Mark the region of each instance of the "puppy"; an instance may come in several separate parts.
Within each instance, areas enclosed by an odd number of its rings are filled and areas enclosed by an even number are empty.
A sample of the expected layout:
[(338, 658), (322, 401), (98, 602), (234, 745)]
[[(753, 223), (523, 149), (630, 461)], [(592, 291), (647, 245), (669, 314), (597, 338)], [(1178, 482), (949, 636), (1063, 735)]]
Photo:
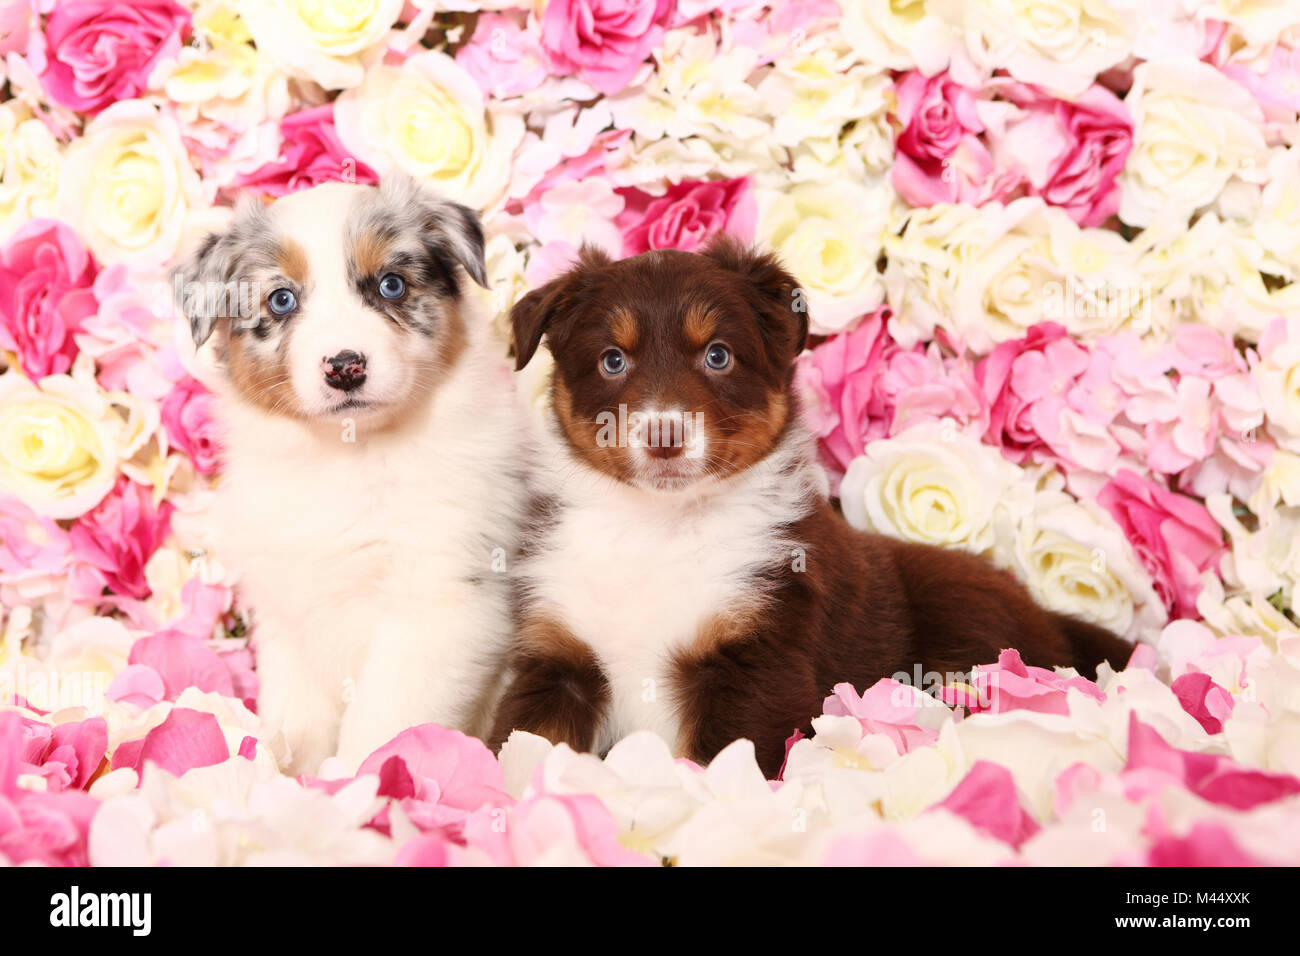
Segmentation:
[(253, 640), (260, 680), (259, 711), (271, 730), (278, 759), (292, 772), (313, 772), (336, 751), (352, 767), (405, 727), (428, 721), (482, 735), (511, 626), (504, 559), (514, 548), (514, 529), (522, 498), (519, 423), (508, 364), (497, 360), (476, 307), (464, 293), (467, 279), (486, 284), (483, 236), (476, 214), (400, 178), (376, 187), (334, 183), (286, 196), (269, 205), (243, 203), (226, 232), (209, 236), (173, 278), (197, 345), (209, 345), (221, 375), (217, 391), (227, 459), (215, 501), (219, 555), (237, 572), (254, 621)]
[(1099, 627), (1043, 610), (1013, 577), (975, 556), (857, 532), (833, 513), (809, 435), (800, 426), (792, 369), (807, 335), (806, 314), (794, 310), (796, 282), (774, 259), (723, 241), (701, 255), (661, 250), (617, 262), (586, 249), (573, 271), (528, 294), (512, 312), (518, 368), (526, 366), (544, 336), (555, 359), (550, 418), (518, 574), (522, 602), (508, 685), (490, 739), (497, 745), (516, 727), (598, 753), (634, 729), (655, 730), (691, 760), (707, 761), (734, 738), (750, 738), (764, 773), (774, 777), (783, 761), (784, 742), (797, 727), (806, 732), (834, 683), (846, 681), (861, 689), (920, 662), (923, 670), (955, 675), (995, 659), (1001, 648), (1017, 647), (1030, 665), (1071, 665), (1091, 675), (1102, 658), (1122, 667), (1129, 645)]

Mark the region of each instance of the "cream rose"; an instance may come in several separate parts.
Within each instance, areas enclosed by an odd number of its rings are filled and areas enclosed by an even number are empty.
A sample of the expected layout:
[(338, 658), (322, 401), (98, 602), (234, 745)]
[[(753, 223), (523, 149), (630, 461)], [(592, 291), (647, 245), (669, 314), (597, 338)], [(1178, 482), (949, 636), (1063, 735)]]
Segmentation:
[(0, 377), (0, 492), (16, 495), (37, 513), (54, 518), (75, 518), (96, 505), (113, 487), (120, 459), (133, 453), (148, 427), (126, 421), (92, 381), (61, 375), (46, 377), (37, 385), (13, 372)]
[(807, 309), (812, 331), (823, 335), (841, 331), (862, 315), (875, 309), (883, 300), (883, 286), (876, 264), (881, 248), (892, 192), (886, 187), (871, 189), (849, 182), (826, 184), (806, 181), (783, 190), (760, 189), (758, 239), (778, 254), (800, 283), (799, 302)]
[(983, 353), (1002, 341), (1023, 336), (1028, 328), (1046, 319), (1060, 322), (1077, 336), (1086, 338), (1135, 326), (1141, 332), (1145, 304), (1134, 255), (1126, 239), (1106, 229), (1078, 227), (1062, 209), (1046, 205), (1040, 198), (1026, 197), (1002, 207), (994, 203), (982, 208), (974, 227), (975, 241), (966, 236), (949, 238), (950, 244), (963, 239), (958, 251), (953, 300), (955, 330), (973, 351)]
[(1245, 89), (1208, 64), (1188, 57), (1144, 63), (1134, 71), (1133, 87), (1124, 101), (1134, 120), (1134, 146), (1119, 180), (1123, 189), (1119, 217), (1131, 225), (1147, 226), (1161, 217), (1186, 220), (1199, 208), (1213, 203), (1234, 176), (1251, 183), (1261, 183), (1270, 159), (1262, 131), (1263, 118), (1259, 105)]
[(1030, 512), (1023, 517), (1008, 545), (999, 553), (999, 562), (1011, 567), (1041, 604), (1052, 610), (1076, 616), (1133, 638), (1155, 634), (1167, 616), (1147, 574), (1137, 562), (1121, 530), (1107, 514), (1093, 504), (1076, 500), (1062, 490), (1056, 476), (1050, 476), (1047, 486), (1036, 494)]
[(1111, 0), (977, 0), (960, 5), (962, 21), (958, 25), (967, 39), (965, 52), (983, 72), (981, 76), (963, 76), (954, 65), (955, 78), (965, 85), (976, 85), (998, 68), (1006, 68), (1014, 78), (1041, 86), (1066, 99), (1078, 96), (1093, 83), (1097, 75), (1125, 60), (1130, 54), (1139, 17)]
[(961, 548), (976, 553), (991, 553), (999, 537), (999, 529), (1009, 528), (1022, 512), (1029, 493), (1019, 468), (1002, 457), (998, 449), (980, 442), (974, 435), (957, 430), (953, 421), (922, 423), (895, 437), (868, 444), (865, 454), (850, 463), (841, 487), (841, 504), (846, 519), (855, 527), (921, 543)]
[(506, 111), (488, 112), (481, 92), (471, 75), (442, 52), (428, 51), (409, 58), (399, 67), (379, 65), (367, 71), (362, 85), (343, 94), (335, 104), (335, 122), (341, 140), (356, 157), (383, 174), (399, 168), (466, 205), (486, 209), (500, 200), (509, 181), (512, 156), (523, 138), (524, 126), (520, 116)]
[(942, 18), (934, 12), (937, 5), (920, 0), (843, 0), (841, 29), (863, 62), (897, 70), (919, 69), (927, 75), (934, 75), (946, 68), (958, 35), (953, 23)]
[(32, 116), (30, 110), (16, 100), (0, 105), (0, 232), (7, 236), (29, 219), (54, 216), (56, 210), (55, 199), (60, 176), (61, 158), (57, 141), (43, 122)]
[(58, 202), (62, 218), (73, 226), (101, 263), (163, 261), (173, 256), (191, 210), (207, 206), (199, 179), (188, 158), (175, 123), (150, 104), (140, 100), (126, 100), (110, 106), (89, 123), (83, 136), (70, 146), (59, 185)]
[(404, 0), (240, 0), (239, 11), (260, 51), (290, 75), (312, 80), (327, 90), (352, 88), (362, 83), (365, 72), (364, 54), (383, 41), (401, 13)]

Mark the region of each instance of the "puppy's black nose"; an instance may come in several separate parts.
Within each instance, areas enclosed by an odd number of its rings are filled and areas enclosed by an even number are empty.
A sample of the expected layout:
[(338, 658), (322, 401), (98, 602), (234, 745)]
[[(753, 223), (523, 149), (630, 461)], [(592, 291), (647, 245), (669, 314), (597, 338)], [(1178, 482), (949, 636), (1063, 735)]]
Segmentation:
[(366, 358), (353, 350), (344, 350), (333, 356), (322, 360), (322, 368), (326, 382), (329, 386), (346, 392), (354, 390), (364, 384), (366, 377)]

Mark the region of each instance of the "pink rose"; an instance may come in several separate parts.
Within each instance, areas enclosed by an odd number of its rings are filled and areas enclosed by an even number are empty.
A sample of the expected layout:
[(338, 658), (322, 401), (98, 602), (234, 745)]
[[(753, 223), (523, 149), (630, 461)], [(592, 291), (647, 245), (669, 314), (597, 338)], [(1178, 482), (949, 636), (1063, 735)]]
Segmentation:
[(379, 180), (375, 171), (349, 154), (337, 134), (334, 123), (333, 104), (329, 103), (321, 106), (300, 110), (285, 117), (280, 126), (282, 141), (279, 159), (250, 173), (236, 177), (233, 184), (236, 188), (249, 188), (273, 197), (278, 197), (326, 182), (353, 182), (365, 185), (376, 185)]
[(473, 78), (486, 95), (497, 98), (515, 97), (535, 89), (545, 81), (547, 74), (545, 55), (538, 39), (533, 32), (523, 29), (511, 18), (495, 13), (484, 12), (479, 15), (471, 41), (457, 52), (456, 60)]
[(53, 726), (26, 718), (22, 719), (25, 738), (22, 761), (26, 765), (22, 772), (44, 777), (48, 791), (83, 790), (98, 769), (105, 755), (107, 744), (107, 725), (103, 717), (92, 717), (81, 721), (66, 722)]
[(73, 336), (97, 310), (93, 287), (97, 266), (72, 230), (60, 221), (39, 218), (25, 223), (0, 249), (0, 346), (17, 354), (24, 373), (33, 378), (66, 372), (78, 352)]
[(1196, 617), (1196, 597), (1201, 591), (1200, 573), (1215, 567), (1225, 549), (1221, 530), (1204, 505), (1187, 496), (1176, 493), (1144, 479), (1131, 470), (1123, 469), (1103, 488), (1096, 499), (1115, 519), (1153, 580), (1154, 586), (1172, 617)]
[(931, 77), (913, 70), (896, 83), (897, 117), (903, 128), (896, 141), (896, 156), (891, 178), (900, 195), (911, 205), (928, 206), (942, 202), (969, 202), (978, 204), (1000, 196), (1003, 189), (993, 176), (994, 165), (988, 151), (979, 137), (985, 128), (977, 113), (975, 93), (951, 80), (946, 73)]
[(920, 719), (922, 704), (919, 700), (927, 700), (913, 687), (890, 678), (878, 681), (859, 696), (850, 683), (835, 684), (832, 695), (823, 700), (823, 715), (852, 717), (858, 720), (864, 734), (883, 734), (892, 742), (900, 756), (915, 748), (927, 746), (937, 740), (939, 731), (923, 725)]
[(757, 210), (749, 178), (712, 181), (684, 181), (671, 186), (663, 196), (655, 197), (634, 188), (618, 190), (625, 200), (624, 210), (615, 220), (623, 235), (623, 254), (629, 257), (654, 249), (676, 249), (692, 252), (703, 246), (708, 238), (721, 233), (728, 233), (746, 242), (753, 240)]
[(804, 401), (805, 416), (819, 439), (823, 457), (829, 467), (843, 474), (852, 460), (863, 453), (866, 443), (888, 435), (892, 411), (874, 385), (883, 363), (900, 349), (885, 329), (892, 312), (885, 306), (868, 316), (851, 332), (830, 338), (800, 358), (796, 373)]
[(626, 87), (663, 35), (662, 21), (672, 7), (672, 0), (549, 0), (541, 21), (542, 34), (541, 43), (557, 72), (572, 73), (605, 95), (616, 93)]
[(207, 475), (215, 473), (220, 467), (221, 448), (217, 435), (218, 430), (213, 413), (213, 395), (193, 378), (186, 378), (177, 384), (161, 403), (161, 418), (171, 445), (181, 450), (190, 458), (198, 472)]
[[(0, 712), (0, 863), (17, 864), (32, 862), (47, 865), (86, 865), (89, 824), (100, 803), (78, 789), (51, 792), (28, 789), (18, 785), (18, 774), (28, 772), (22, 765), (26, 743), (22, 718), (16, 711)], [(69, 746), (78, 754), (76, 776), (80, 778), (82, 771), (81, 756), (93, 755), (93, 748), (69, 742)]]
[(1004, 136), (998, 139), (995, 154), (1000, 162), (1020, 168), (1028, 180), (1030, 194), (1042, 197), (1048, 203), (1062, 208), (1081, 226), (1099, 226), (1118, 210), (1120, 190), (1117, 180), (1131, 149), (1133, 136), (1131, 119), (1122, 101), (1106, 88), (1095, 84), (1074, 101), (1059, 100), (1030, 85), (1006, 82), (997, 91), (1023, 109), (1024, 115), (1011, 123)]
[(70, 530), (74, 559), (86, 566), (92, 578), (117, 595), (142, 600), (152, 592), (145, 578), (145, 566), (167, 535), (174, 505), (165, 501), (156, 509), (151, 502), (149, 489), (122, 476), (112, 492), (93, 509), (80, 517)]
[(49, 17), (45, 30), (44, 68), (40, 71), (41, 80), (52, 101), (82, 113), (96, 113), (114, 102), (134, 98), (146, 89), (149, 75), (160, 60), (177, 56), (191, 20), (190, 12), (170, 0), (74, 0), (57, 4)]

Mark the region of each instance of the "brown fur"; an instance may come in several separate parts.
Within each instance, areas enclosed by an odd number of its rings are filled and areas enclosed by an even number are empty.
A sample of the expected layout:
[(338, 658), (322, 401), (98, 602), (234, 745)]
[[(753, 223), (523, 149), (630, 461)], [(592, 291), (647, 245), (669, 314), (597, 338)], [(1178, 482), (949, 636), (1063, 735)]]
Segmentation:
[[(705, 762), (739, 736), (753, 740), (761, 769), (773, 777), (783, 762), (785, 740), (797, 729), (806, 733), (835, 684), (846, 681), (860, 690), (901, 671), (956, 675), (996, 660), (1000, 649), (1017, 648), (1029, 666), (1072, 666), (1091, 677), (1102, 658), (1121, 668), (1131, 647), (1102, 628), (1042, 609), (1014, 577), (976, 556), (858, 532), (845, 523), (822, 498), (786, 534), (808, 550), (802, 567), (792, 561), (755, 584), (754, 599), (701, 620), (696, 640), (671, 658), (672, 695), (681, 723), (680, 754)], [(709, 456), (708, 475), (721, 481), (755, 464), (786, 438), (798, 409), (792, 367), (807, 334), (806, 316), (793, 308), (795, 280), (772, 258), (724, 241), (701, 255), (660, 251), (615, 263), (586, 249), (573, 272), (524, 297), (513, 313), (518, 366), (525, 365), (545, 335), (555, 358), (554, 409), (568, 442), (589, 464), (625, 482), (633, 472), (630, 449), (595, 447), (592, 422), (601, 411), (665, 396), (706, 414), (706, 432), (720, 437), (721, 451)], [(513, 665), (516, 676), (501, 705), (493, 740), (497, 744), (515, 727), (578, 745), (594, 740), (608, 696), (598, 659), (560, 621), (526, 624)], [(640, 335), (627, 372), (612, 382), (598, 372), (599, 356), (610, 347), (613, 325), (630, 312)], [(700, 368), (699, 351), (711, 341), (722, 341), (735, 353), (734, 367), (716, 375)], [(715, 323), (705, 338), (701, 315)], [(542, 521), (533, 532), (544, 537), (549, 526)]]

